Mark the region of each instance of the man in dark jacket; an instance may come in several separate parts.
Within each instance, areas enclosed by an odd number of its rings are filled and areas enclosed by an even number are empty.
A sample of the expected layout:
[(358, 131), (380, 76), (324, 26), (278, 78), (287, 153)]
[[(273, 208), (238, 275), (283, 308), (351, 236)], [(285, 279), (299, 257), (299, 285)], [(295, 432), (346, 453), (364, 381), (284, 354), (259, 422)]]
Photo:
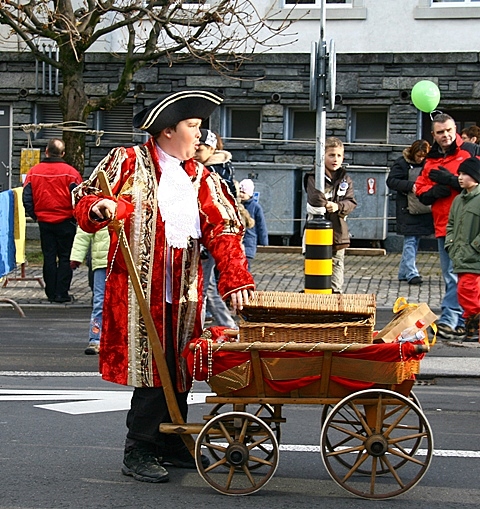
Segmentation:
[(480, 155), (480, 146), (464, 141), (456, 132), (456, 126), (452, 117), (443, 113), (435, 116), (432, 122), (432, 134), (434, 141), (431, 149), (426, 158), (423, 170), (416, 181), (416, 193), (422, 203), (432, 206), (432, 212), (440, 259), (442, 274), (445, 284), (445, 294), (442, 301), (442, 312), (437, 324), (439, 337), (446, 340), (463, 338), (465, 334), (463, 311), (458, 302), (457, 293), (457, 276), (453, 272), (452, 263), (445, 249), (446, 228), (451, 204), (460, 191), (458, 180), (458, 168), (463, 161), (471, 157)]
[(71, 302), (72, 298), (69, 292), (72, 276), (72, 270), (70, 266), (70, 254), (76, 231), (76, 222), (73, 216), (73, 211), (71, 191), (82, 182), (82, 178), (78, 171), (63, 160), (65, 145), (61, 139), (50, 139), (45, 150), (46, 158), (40, 163), (32, 167), (27, 174), (24, 184), (23, 195), (23, 203), (27, 214), (34, 220), (38, 220), (42, 252), (44, 260), (43, 267), (43, 276), (45, 284), (45, 292), (49, 301), (61, 303)]

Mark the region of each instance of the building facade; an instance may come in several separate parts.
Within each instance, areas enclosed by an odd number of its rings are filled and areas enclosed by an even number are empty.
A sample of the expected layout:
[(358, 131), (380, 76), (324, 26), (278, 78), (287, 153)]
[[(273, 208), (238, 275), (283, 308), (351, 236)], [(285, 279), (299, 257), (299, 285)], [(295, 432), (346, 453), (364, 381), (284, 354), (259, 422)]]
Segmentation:
[[(480, 14), (480, 1), (390, 0), (359, 0), (327, 1), (325, 40), (334, 40), (337, 54), (336, 71), (335, 109), (327, 109), (326, 134), (340, 137), (346, 144), (346, 162), (353, 167), (388, 168), (405, 147), (419, 137), (430, 138), (430, 115), (418, 111), (411, 102), (410, 93), (415, 83), (424, 78), (437, 84), (442, 95), (438, 109), (454, 116), (459, 129), (472, 124), (480, 125), (480, 33), (476, 28)], [(131, 130), (131, 120), (134, 114), (162, 93), (185, 88), (209, 88), (222, 92), (226, 98), (224, 104), (210, 119), (210, 127), (224, 137), (226, 147), (243, 169), (254, 162), (257, 168), (289, 168), (300, 174), (313, 166), (315, 155), (315, 112), (309, 110), (311, 43), (320, 38), (320, 18), (322, 1), (263, 0), (258, 2), (258, 9), (274, 24), (288, 16), (298, 19), (290, 28), (288, 44), (273, 46), (269, 52), (257, 54), (247, 60), (232, 78), (220, 75), (206, 65), (193, 62), (170, 66), (164, 61), (140, 70), (135, 76), (131, 91), (124, 103), (113, 111), (96, 113), (89, 118), (85, 175), (89, 174), (101, 158), (115, 145), (141, 143), (145, 136)], [(43, 149), (48, 138), (62, 135), (58, 93), (62, 83), (55, 70), (42, 65), (26, 52), (18, 53), (10, 48), (0, 53), (0, 134), (3, 150), (0, 156), (0, 190), (20, 185), (20, 158), (22, 149), (31, 146)], [(118, 80), (123, 61), (106, 51), (93, 51), (88, 54), (84, 79), (90, 95), (104, 95)], [(302, 200), (299, 196), (292, 213), (296, 222), (302, 218)], [(295, 196), (302, 194), (301, 178), (297, 176), (287, 184), (295, 186)], [(393, 215), (393, 206), (389, 203), (387, 215)], [(45, 51), (56, 51), (46, 45)], [(390, 220), (388, 230), (394, 230)]]

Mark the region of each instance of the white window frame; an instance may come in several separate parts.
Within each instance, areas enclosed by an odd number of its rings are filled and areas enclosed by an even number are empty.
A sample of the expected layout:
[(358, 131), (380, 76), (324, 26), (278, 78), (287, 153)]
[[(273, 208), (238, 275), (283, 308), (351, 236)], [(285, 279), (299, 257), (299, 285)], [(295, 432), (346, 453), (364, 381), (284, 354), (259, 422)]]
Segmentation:
[(480, 2), (472, 2), (471, 0), (455, 1), (434, 2), (431, 0), (418, 0), (418, 5), (414, 10), (414, 19), (463, 19), (480, 18)]
[[(318, 20), (321, 16), (321, 8), (322, 0), (312, 0), (312, 4), (302, 4), (298, 5), (286, 4), (284, 0), (278, 0), (278, 6), (281, 11), (274, 11), (268, 15), (268, 19), (276, 20), (280, 20), (284, 19), (286, 14), (289, 13), (289, 19)], [(367, 10), (365, 6), (365, 0), (351, 0), (347, 3), (343, 4), (326, 4), (326, 20), (332, 20), (354, 19), (363, 20), (367, 18)]]

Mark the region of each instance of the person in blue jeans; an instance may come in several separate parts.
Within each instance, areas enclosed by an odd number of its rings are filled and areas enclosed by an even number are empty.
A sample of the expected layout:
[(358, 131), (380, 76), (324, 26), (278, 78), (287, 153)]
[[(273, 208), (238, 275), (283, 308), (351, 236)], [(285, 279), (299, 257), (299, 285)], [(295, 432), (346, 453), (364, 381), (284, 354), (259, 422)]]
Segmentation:
[(255, 256), (257, 249), (257, 245), (268, 246), (268, 233), (266, 221), (263, 209), (259, 202), (253, 197), (254, 191), (254, 182), (250, 179), (243, 179), (239, 184), (239, 197), (243, 205), (255, 222), (254, 226), (250, 228), (246, 228), (243, 242), (248, 263), (249, 272), (251, 269), (251, 263)]
[(107, 278), (108, 253), (110, 242), (110, 236), (107, 228), (104, 228), (93, 234), (87, 233), (78, 227), (74, 240), (70, 257), (70, 266), (75, 271), (85, 259), (90, 248), (91, 252), (91, 260), (93, 277), (92, 294), (93, 292), (92, 307), (89, 330), (89, 340), (87, 348), (85, 350), (85, 355), (94, 355), (99, 353), (101, 336), (103, 307), (106, 276)]
[[(198, 147), (194, 158), (201, 163), (211, 172), (217, 173), (222, 177), (231, 193), (236, 197), (236, 191), (234, 183), (234, 170), (231, 153), (225, 150), (220, 135), (208, 129), (200, 128), (201, 134)], [(203, 322), (205, 325), (207, 313), (215, 320), (217, 324), (228, 327), (232, 329), (237, 329), (238, 327), (230, 312), (226, 304), (222, 299), (218, 291), (215, 273), (215, 261), (210, 253), (206, 249), (202, 249), (202, 266), (204, 279), (203, 286), (203, 305), (202, 314)]]
[(398, 279), (412, 285), (421, 285), (423, 281), (416, 264), (416, 258), (421, 238), (434, 234), (433, 218), (430, 209), (424, 206), (424, 213), (416, 213), (420, 207), (414, 209), (411, 200), (419, 201), (415, 194), (415, 182), (423, 167), (423, 163), (430, 148), (428, 141), (420, 139), (413, 142), (411, 146), (403, 150), (402, 156), (397, 159), (391, 169), (387, 181), (388, 187), (396, 191), (396, 230), (398, 235), (403, 235), (403, 250), (398, 272)]

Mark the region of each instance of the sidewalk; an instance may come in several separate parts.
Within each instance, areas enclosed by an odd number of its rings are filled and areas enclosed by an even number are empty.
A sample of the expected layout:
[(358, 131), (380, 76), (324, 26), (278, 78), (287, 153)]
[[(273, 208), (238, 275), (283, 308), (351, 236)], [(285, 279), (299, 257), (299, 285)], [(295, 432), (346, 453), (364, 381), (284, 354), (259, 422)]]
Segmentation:
[[(347, 255), (345, 259), (345, 293), (354, 294), (372, 293), (376, 295), (378, 309), (391, 309), (397, 298), (401, 296), (414, 303), (426, 301), (433, 310), (439, 310), (443, 292), (438, 253), (419, 253), (417, 265), (425, 283), (418, 286), (409, 285), (405, 282), (398, 282), (397, 274), (401, 253), (389, 253), (383, 256)], [(304, 287), (304, 258), (298, 250), (286, 248), (285, 252), (278, 252), (265, 248), (259, 250), (252, 266), (252, 270), (258, 290), (273, 291), (300, 292)], [(49, 303), (42, 288), (37, 281), (28, 280), (24, 281), (9, 280), (6, 287), (0, 286), (0, 297), (14, 300), (22, 307), (52, 306), (57, 308), (59, 304)], [(91, 293), (87, 280), (87, 268), (83, 265), (74, 272), (71, 289), (76, 301), (66, 306), (90, 307)], [(26, 277), (41, 277), (42, 273), (41, 265), (27, 266), (25, 273)], [(20, 277), (20, 269), (9, 274), (10, 278)]]
[[(345, 259), (345, 293), (358, 294), (375, 293), (377, 301), (377, 310), (391, 310), (397, 298), (402, 296), (412, 303), (426, 302), (434, 312), (438, 313), (444, 290), (442, 285), (438, 253), (419, 253), (417, 264), (424, 281), (421, 286), (413, 286), (397, 280), (397, 272), (401, 253), (389, 253), (383, 256), (347, 255)], [(252, 270), (258, 290), (298, 292), (304, 288), (304, 258), (298, 250), (288, 248), (281, 252), (276, 249), (259, 249), (252, 266)], [(438, 343), (422, 362), (422, 376), (432, 377), (443, 376), (476, 377), (480, 376), (480, 343)], [(71, 287), (75, 300), (73, 304), (50, 304), (37, 281), (8, 281), (6, 288), (0, 285), (0, 299), (5, 298), (14, 300), (24, 309), (39, 307), (57, 308), (61, 306), (91, 308), (91, 293), (87, 280), (87, 268), (82, 265), (79, 269), (75, 270)], [(39, 277), (42, 273), (41, 266), (28, 266), (25, 272), (26, 277)], [(20, 277), (20, 269), (17, 274), (11, 273), (9, 277)], [(0, 302), (0, 307), (7, 307), (11, 305)]]

